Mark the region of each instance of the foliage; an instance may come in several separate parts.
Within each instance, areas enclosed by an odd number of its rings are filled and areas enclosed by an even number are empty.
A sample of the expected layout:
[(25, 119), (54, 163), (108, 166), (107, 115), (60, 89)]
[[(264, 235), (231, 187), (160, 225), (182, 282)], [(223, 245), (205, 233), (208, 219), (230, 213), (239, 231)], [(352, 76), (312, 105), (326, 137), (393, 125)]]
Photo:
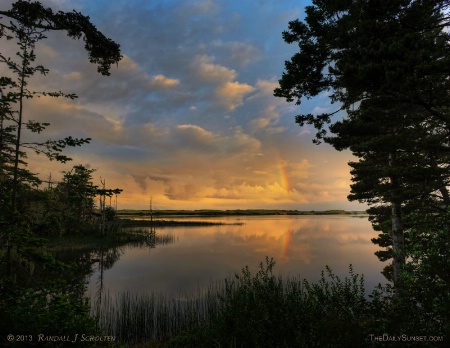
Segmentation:
[(364, 297), (364, 280), (350, 269), (350, 277), (342, 281), (327, 267), (326, 276), (323, 271), (321, 279), (317, 284), (312, 284), (307, 281), (283, 281), (271, 273), (275, 262), (267, 257), (265, 264), (261, 263), (259, 270), (253, 277), (247, 266), (242, 271), (242, 275), (235, 274), (235, 280), (226, 282), (225, 294), (221, 299), (222, 304), (218, 317), (210, 329), (215, 341), (222, 346), (227, 347), (233, 344), (238, 347), (289, 347), (298, 346), (321, 347), (342, 346), (343, 341), (348, 346), (360, 346), (365, 337), (361, 329), (360, 321), (366, 314), (366, 301)]
[(404, 275), (404, 282), (406, 290), (407, 298), (416, 315), (422, 319), (417, 325), (429, 328), (430, 332), (437, 332), (448, 337), (450, 332), (450, 221), (450, 211), (443, 214), (429, 214), (413, 215), (409, 241), (407, 248), (408, 255), (411, 260)]
[[(42, 95), (46, 95), (54, 97), (63, 97), (74, 99), (76, 95), (59, 92), (37, 92), (28, 90), (29, 79), (36, 73), (46, 75), (49, 70), (40, 65), (33, 66), (36, 56), (34, 52), (37, 43), (45, 37), (42, 30), (38, 30), (33, 27), (28, 27), (22, 24), (17, 25), (11, 22), (9, 29), (10, 33), (8, 40), (16, 39), (19, 48), (17, 61), (0, 53), (0, 62), (4, 63), (15, 76), (17, 80), (4, 78), (7, 82), (2, 89), (2, 97), (4, 105), (2, 115), (2, 143), (1, 147), (3, 151), (0, 155), (2, 159), (2, 180), (8, 181), (8, 170), (12, 175), (12, 188), (10, 209), (17, 210), (17, 200), (20, 187), (24, 183), (24, 178), (31, 177), (34, 183), (39, 181), (29, 171), (19, 168), (19, 164), (27, 164), (20, 158), (26, 158), (26, 153), (22, 150), (26, 148), (31, 149), (38, 154), (44, 154), (51, 160), (65, 162), (72, 159), (60, 153), (67, 146), (79, 146), (85, 143), (89, 143), (90, 139), (78, 139), (70, 137), (60, 140), (48, 140), (44, 142), (24, 143), (22, 139), (24, 128), (34, 133), (40, 133), (50, 124), (37, 122), (32, 120), (25, 121), (24, 108), (25, 100)], [(17, 104), (16, 109), (11, 106)]]
[(111, 222), (117, 220), (117, 214), (116, 210), (112, 207), (111, 206), (107, 206), (106, 208), (105, 206), (105, 210), (104, 212), (105, 216), (105, 220)]
[[(70, 293), (56, 293), (53, 288), (49, 289), (36, 290), (29, 288), (11, 288), (11, 286), (2, 282), (0, 290), (2, 294), (0, 301), (0, 314), (1, 322), (0, 329), (2, 344), (4, 346), (9, 346), (6, 340), (7, 334), (25, 335), (33, 337), (33, 341), (36, 342), (39, 335), (50, 336), (69, 336), (73, 339), (76, 334), (84, 333), (87, 335), (92, 335), (99, 334), (95, 326), (95, 320), (89, 317), (89, 307), (86, 301), (80, 299), (78, 294)], [(51, 343), (46, 346), (60, 346), (60, 342), (53, 345)], [(21, 345), (16, 343), (9, 343), (13, 346)]]
[[(405, 292), (409, 292), (409, 296), (398, 298), (394, 296), (394, 289), (389, 285), (378, 285), (367, 299), (364, 294), (364, 277), (354, 274), (350, 266), (350, 277), (341, 280), (327, 267), (318, 283), (310, 283), (305, 280), (284, 282), (272, 274), (273, 260), (266, 259), (266, 265), (261, 264), (260, 269), (255, 275), (251, 275), (247, 267), (242, 270), (242, 275), (236, 275), (234, 280), (226, 281), (226, 289), (221, 298), (221, 304), (216, 316), (208, 325), (184, 332), (171, 339), (168, 347), (315, 347), (379, 347), (390, 346), (391, 342), (374, 341), (370, 335), (377, 336), (387, 335), (404, 339), (415, 336), (434, 336), (445, 337), (449, 334), (448, 317), (450, 300), (448, 286), (435, 287), (434, 283), (423, 283), (428, 280), (423, 276), (409, 270), (402, 276), (412, 278), (405, 282)], [(418, 342), (420, 347), (435, 347), (444, 342)], [(448, 262), (445, 258), (441, 261), (447, 263), (443, 272), (447, 271)], [(407, 346), (415, 346), (413, 341)], [(440, 250), (447, 250), (445, 245)]]
[[(267, 258), (260, 265), (259, 270), (253, 275), (247, 266), (232, 278), (212, 284), (206, 289), (190, 295), (182, 294), (173, 298), (163, 294), (153, 293), (140, 295), (124, 293), (114, 299), (109, 296), (102, 297), (98, 315), (102, 327), (111, 335), (116, 335), (120, 343), (132, 346), (181, 348), (226, 347), (390, 347), (392, 342), (375, 341), (371, 336), (382, 336), (399, 337), (403, 340), (410, 339), (408, 346), (437, 347), (442, 341), (413, 342), (416, 336), (433, 336), (440, 338), (448, 336), (448, 286), (437, 288), (432, 284), (423, 283), (427, 278), (409, 269), (402, 276), (418, 275), (414, 281), (405, 281), (405, 291), (410, 295), (399, 298), (394, 296), (394, 290), (391, 285), (378, 285), (369, 296), (365, 296), (364, 277), (354, 273), (350, 265), (349, 276), (342, 280), (327, 267), (319, 282), (313, 283), (295, 278), (283, 279), (273, 274), (274, 260)], [(447, 250), (444, 245), (440, 250)]]
[[(349, 148), (360, 160), (350, 162), (352, 178), (351, 193), (349, 199), (367, 203), (372, 207), (369, 211), (372, 222), (377, 229), (382, 231), (379, 238), (373, 239), (373, 242), (388, 250), (376, 252), (382, 261), (392, 258), (403, 265), (405, 261), (404, 240), (410, 223), (408, 215), (413, 212), (426, 214), (431, 212), (438, 213), (450, 204), (446, 183), (449, 181), (448, 162), (449, 139), (444, 125), (431, 119), (411, 106), (399, 105), (394, 101), (384, 98), (373, 98), (362, 101), (358, 110), (349, 112), (348, 118), (335, 123), (330, 129), (338, 136), (326, 140), (339, 150)], [(394, 270), (389, 265), (385, 274), (399, 286), (399, 279), (394, 278)], [(404, 114), (403, 119), (395, 116), (399, 114)], [(393, 243), (397, 237), (397, 244)]]
[[(95, 321), (89, 317), (89, 305), (83, 297), (85, 286), (75, 275), (79, 266), (70, 266), (54, 259), (53, 255), (42, 249), (44, 245), (43, 240), (34, 238), (32, 235), (21, 238), (21, 251), (13, 250), (14, 269), (12, 273), (15, 278), (2, 277), (0, 284), (0, 329), (2, 346), (7, 344), (6, 338), (8, 334), (32, 336), (35, 343), (39, 335), (52, 336), (58, 335), (63, 336), (69, 335), (73, 336), (78, 333), (83, 332), (90, 334), (96, 333)], [(11, 346), (21, 346), (21, 342), (11, 342)]]
[[(372, 320), (366, 323), (368, 335), (372, 334), (381, 333), (385, 334), (391, 337), (401, 337), (401, 340), (410, 339), (411, 342), (406, 346), (416, 347), (446, 347), (445, 341), (448, 336), (449, 331), (448, 324), (448, 311), (443, 315), (444, 311), (448, 309), (449, 300), (448, 295), (444, 302), (441, 302), (442, 298), (438, 299), (432, 299), (432, 295), (426, 297), (436, 304), (443, 305), (442, 309), (437, 307), (431, 309), (428, 302), (423, 302), (424, 297), (420, 298), (420, 294), (424, 294), (428, 289), (432, 288), (428, 284), (418, 283), (414, 284), (403, 281), (404, 291), (409, 293), (409, 296), (395, 297), (394, 289), (389, 285), (383, 286), (379, 285), (370, 296), (372, 299), (369, 303)], [(390, 346), (391, 342), (372, 342), (373, 346)], [(414, 342), (414, 337), (426, 337), (428, 341)], [(435, 337), (435, 341), (428, 340), (431, 336)], [(408, 272), (407, 270), (402, 276), (405, 277)]]
[[(95, 323), (89, 316), (87, 303), (83, 300), (84, 284), (71, 277), (70, 268), (54, 260), (53, 256), (45, 250), (45, 241), (42, 236), (61, 233), (67, 225), (66, 207), (72, 208), (73, 223), (83, 223), (87, 210), (93, 211), (92, 197), (78, 186), (79, 192), (71, 191), (71, 196), (64, 198), (57, 189), (38, 190), (42, 180), (25, 168), (27, 151), (43, 154), (49, 159), (64, 162), (71, 159), (62, 153), (67, 146), (74, 147), (87, 143), (91, 139), (79, 139), (69, 136), (63, 139), (28, 143), (23, 141), (23, 130), (39, 134), (50, 124), (27, 119), (25, 109), (26, 100), (40, 96), (76, 98), (75, 94), (68, 94), (58, 91), (30, 91), (28, 85), (35, 74), (47, 75), (48, 69), (35, 63), (36, 57), (35, 50), (38, 43), (45, 38), (45, 32), (52, 30), (62, 30), (75, 39), (83, 38), (91, 62), (99, 65), (98, 70), (102, 75), (109, 75), (110, 64), (116, 64), (121, 58), (119, 46), (96, 29), (87, 17), (75, 12), (54, 12), (49, 8), (44, 8), (39, 1), (17, 0), (9, 10), (0, 10), (1, 20), (4, 16), (10, 21), (0, 21), (0, 40), (14, 40), (18, 46), (17, 54), (12, 58), (0, 51), (0, 61), (8, 70), (5, 76), (0, 77), (0, 203), (2, 208), (0, 212), (0, 275), (0, 311), (2, 344), (8, 334), (32, 334), (69, 335), (77, 333), (96, 333)], [(85, 172), (75, 173), (86, 180)], [(81, 211), (75, 205), (82, 202)]]
[(252, 275), (247, 266), (234, 277), (221, 282), (211, 283), (209, 287), (192, 294), (182, 294), (174, 298), (159, 293), (139, 294), (122, 293), (114, 299), (109, 296), (102, 297), (97, 314), (100, 326), (109, 335), (115, 335), (120, 342), (128, 344), (149, 341), (153, 342), (169, 340), (168, 346), (173, 348), (206, 347), (332, 347), (351, 346), (358, 347), (365, 343), (367, 322), (373, 321), (365, 295), (364, 278), (354, 273), (350, 266), (350, 277), (342, 280), (327, 267), (318, 284), (292, 278), (284, 280), (272, 274), (275, 263), (273, 259), (266, 258), (265, 263), (261, 263), (259, 271)]
[(312, 6), (306, 6), (306, 17), (304, 21), (296, 20), (289, 22), (289, 30), (283, 33), (283, 39), (288, 43), (299, 43), (299, 52), (294, 54), (290, 61), (285, 62), (285, 71), (279, 81), (280, 87), (275, 89), (275, 95), (300, 104), (303, 98), (311, 98), (325, 91), (329, 91), (330, 102), (342, 104), (335, 111), (317, 115), (308, 114), (296, 116), (299, 125), (312, 124), (318, 131), (316, 141), (320, 141), (327, 134), (324, 126), (331, 123), (331, 118), (340, 110), (352, 110), (359, 102), (374, 96), (388, 96), (400, 102), (416, 105), (439, 119), (448, 121), (449, 117), (439, 108), (448, 106), (449, 97), (447, 93), (449, 82), (447, 78), (449, 70), (448, 36), (443, 29), (450, 24), (444, 13), (448, 6), (448, 1), (393, 0), (388, 2), (373, 0), (336, 1), (332, 0), (314, 0)]
[(90, 61), (99, 64), (99, 72), (108, 76), (110, 65), (118, 62), (121, 58), (119, 46), (111, 40), (107, 38), (93, 26), (88, 17), (76, 12), (69, 13), (59, 12), (55, 14), (50, 8), (45, 8), (38, 2), (20, 0), (13, 3), (10, 10), (0, 11), (0, 15), (11, 18), (9, 24), (0, 23), (0, 38), (8, 40), (15, 40), (19, 48), (15, 59), (11, 59), (0, 52), (0, 62), (6, 65), (14, 77), (8, 76), (0, 77), (0, 178), (2, 185), (1, 200), (8, 204), (4, 205), (13, 211), (17, 208), (16, 204), (21, 187), (26, 183), (39, 184), (39, 180), (27, 170), (19, 167), (27, 164), (23, 159), (27, 156), (23, 149), (30, 149), (39, 154), (44, 154), (51, 160), (65, 162), (71, 159), (61, 153), (64, 148), (68, 146), (73, 147), (88, 143), (90, 139), (77, 139), (70, 136), (60, 140), (49, 140), (42, 142), (24, 143), (22, 139), (22, 131), (26, 129), (34, 133), (41, 133), (49, 124), (25, 119), (24, 108), (24, 102), (28, 99), (41, 96), (76, 98), (75, 94), (65, 94), (61, 92), (45, 92), (30, 91), (28, 87), (30, 78), (37, 73), (46, 75), (49, 70), (41, 65), (33, 65), (36, 58), (35, 49), (37, 43), (46, 38), (44, 32), (52, 30), (66, 30), (69, 36), (78, 39), (82, 37), (86, 44), (85, 48), (90, 53)]
[[(11, 10), (0, 10), (0, 15), (14, 19), (26, 27), (39, 29), (47, 31), (54, 30), (61, 30), (66, 31), (68, 36), (74, 39), (78, 39), (82, 38), (85, 43), (85, 48), (89, 55), (89, 61), (98, 65), (98, 72), (104, 75), (110, 75), (109, 69), (112, 64), (116, 64), (121, 60), (120, 47), (117, 43), (106, 37), (91, 23), (89, 17), (85, 16), (78, 12), (74, 11), (65, 13), (61, 11), (54, 13), (51, 8), (45, 8), (39, 1), (19, 0), (12, 4)], [(0, 24), (0, 37), (5, 36), (10, 27), (4, 24)]]
[[(359, 160), (350, 162), (353, 185), (348, 199), (368, 203), (371, 207), (369, 211), (374, 227), (383, 232), (373, 241), (388, 249), (377, 253), (383, 260), (394, 259), (385, 274), (392, 280), (399, 296), (402, 287), (400, 278), (406, 264), (405, 233), (408, 229), (408, 214), (415, 212), (441, 212), (450, 206), (448, 162), (450, 116), (449, 112), (450, 98), (450, 50), (448, 28), (448, 1), (394, 0), (390, 1), (364, 0), (345, 1), (315, 0), (312, 6), (307, 6), (305, 21), (296, 20), (289, 22), (289, 30), (282, 34), (287, 43), (298, 43), (300, 49), (285, 65), (285, 70), (273, 95), (301, 104), (302, 100), (327, 92), (331, 103), (336, 105), (335, 110), (318, 115), (302, 114), (295, 118), (301, 126), (312, 125), (317, 131), (315, 143), (325, 141), (338, 150), (350, 149)], [(338, 114), (345, 116), (333, 121), (333, 117)]]
[(96, 195), (96, 187), (92, 181), (92, 174), (95, 170), (87, 168), (81, 165), (76, 165), (69, 171), (64, 173), (63, 181), (57, 185), (56, 189), (60, 195), (62, 200), (66, 203), (67, 216), (75, 224), (79, 224), (86, 223), (93, 213), (94, 207), (94, 198)]

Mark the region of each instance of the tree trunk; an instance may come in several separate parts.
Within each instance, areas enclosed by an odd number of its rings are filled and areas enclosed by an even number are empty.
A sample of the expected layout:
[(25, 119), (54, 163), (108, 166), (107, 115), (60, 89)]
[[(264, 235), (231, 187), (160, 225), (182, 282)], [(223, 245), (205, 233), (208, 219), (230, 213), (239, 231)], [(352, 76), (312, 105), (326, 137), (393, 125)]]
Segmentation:
[(20, 154), (21, 136), (22, 127), (23, 111), (23, 102), (25, 90), (25, 78), (27, 73), (26, 70), (29, 64), (29, 56), (26, 47), (22, 51), (23, 56), (22, 60), (22, 64), (20, 74), (20, 83), (19, 106), (17, 124), (17, 135), (15, 147), (14, 165), (13, 180), (12, 203), (12, 211), (15, 212), (17, 208), (17, 200), (18, 188), (19, 184), (18, 171)]
[[(401, 288), (401, 275), (406, 261), (404, 246), (405, 248), (404, 232), (401, 201), (400, 194), (400, 180), (398, 176), (393, 173), (390, 178), (391, 184), (391, 233), (393, 252), (393, 263), (392, 261), (393, 271), (392, 279), (394, 286), (396, 298), (400, 296)], [(389, 157), (389, 164), (391, 168), (394, 167), (396, 157), (396, 153), (391, 153)]]
[(397, 203), (393, 203), (391, 207), (391, 214), (392, 230), (391, 228), (393, 247), (393, 281), (394, 287), (396, 291), (397, 297), (401, 289), (401, 282), (400, 278), (405, 264), (404, 237), (403, 229), (402, 212), (401, 205)]

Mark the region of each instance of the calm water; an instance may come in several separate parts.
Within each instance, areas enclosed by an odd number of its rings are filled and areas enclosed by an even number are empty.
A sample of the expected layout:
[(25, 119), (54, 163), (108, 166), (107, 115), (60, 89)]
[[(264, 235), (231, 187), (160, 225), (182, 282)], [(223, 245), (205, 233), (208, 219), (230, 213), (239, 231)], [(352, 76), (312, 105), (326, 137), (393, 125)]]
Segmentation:
[[(225, 225), (221, 226), (157, 228), (156, 234), (168, 234), (174, 236), (174, 242), (169, 244), (159, 244), (152, 248), (144, 246), (126, 246), (116, 252), (120, 255), (111, 268), (103, 271), (103, 288), (111, 294), (125, 291), (136, 292), (163, 292), (168, 295), (194, 292), (201, 286), (215, 280), (220, 280), (239, 271), (247, 264), (253, 272), (257, 269), (260, 262), (265, 260), (266, 255), (275, 259), (276, 263), (274, 270), (276, 274), (299, 277), (314, 281), (319, 280), (321, 270), (325, 269), (325, 265), (329, 265), (336, 274), (343, 277), (347, 275), (351, 263), (356, 273), (364, 273), (366, 280), (366, 287), (369, 291), (379, 282), (386, 283), (380, 272), (384, 266), (373, 253), (378, 249), (370, 240), (377, 235), (372, 229), (366, 217), (332, 216), (273, 216), (253, 217), (204, 218), (191, 217), (187, 220), (218, 221), (229, 223), (242, 222), (244, 225)], [(89, 279), (88, 292), (92, 295), (98, 290), (100, 274), (98, 268)]]

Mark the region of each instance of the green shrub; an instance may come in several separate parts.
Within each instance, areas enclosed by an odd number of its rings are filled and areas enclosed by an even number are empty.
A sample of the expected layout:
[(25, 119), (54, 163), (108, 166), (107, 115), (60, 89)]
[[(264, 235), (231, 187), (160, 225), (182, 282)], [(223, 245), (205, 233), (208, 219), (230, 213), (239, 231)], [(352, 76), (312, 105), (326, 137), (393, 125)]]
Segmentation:
[(253, 277), (247, 266), (242, 271), (242, 275), (236, 274), (235, 279), (226, 281), (225, 292), (220, 298), (221, 304), (218, 315), (206, 330), (210, 341), (219, 347), (337, 347), (360, 347), (368, 336), (363, 327), (368, 314), (368, 305), (364, 295), (364, 278), (354, 274), (350, 266), (350, 278), (346, 278), (342, 281), (327, 267), (326, 275), (322, 271), (322, 277), (318, 284), (311, 284), (305, 280), (300, 281), (293, 279), (285, 281), (273, 275), (272, 270), (275, 264), (273, 259), (266, 258), (265, 266), (262, 262), (259, 270)]
[[(9, 343), (12, 346), (28, 346), (28, 343), (14, 342), (10, 343), (6, 341), (7, 334), (33, 336), (33, 342), (38, 341), (38, 335), (49, 336), (69, 336), (73, 339), (77, 334), (95, 335), (99, 333), (95, 326), (95, 320), (89, 316), (89, 306), (85, 299), (80, 299), (78, 295), (70, 293), (58, 293), (49, 289), (36, 290), (28, 288), (20, 288), (9, 284), (6, 287), (3, 281), (0, 285), (1, 296), (0, 301), (0, 333), (3, 347)], [(60, 346), (62, 342), (53, 343), (45, 343), (46, 346)], [(70, 346), (77, 346), (75, 343)]]

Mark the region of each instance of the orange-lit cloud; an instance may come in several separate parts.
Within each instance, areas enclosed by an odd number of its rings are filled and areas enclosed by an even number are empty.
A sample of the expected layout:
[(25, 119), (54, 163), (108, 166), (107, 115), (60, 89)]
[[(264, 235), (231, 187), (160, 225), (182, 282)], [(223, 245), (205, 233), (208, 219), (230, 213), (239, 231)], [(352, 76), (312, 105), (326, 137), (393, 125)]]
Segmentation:
[[(166, 4), (138, 6), (132, 2), (81, 2), (66, 0), (57, 4), (58, 8), (69, 11), (73, 8), (88, 15), (106, 35), (121, 44), (123, 58), (118, 65), (111, 68), (111, 76), (101, 76), (89, 61), (82, 42), (68, 39), (64, 33), (48, 33), (48, 38), (36, 47), (38, 62), (51, 70), (47, 76), (33, 76), (29, 86), (32, 90), (76, 93), (80, 98), (73, 100), (44, 97), (27, 100), (25, 104), (25, 118), (52, 124), (41, 134), (24, 134), (24, 140), (58, 139), (69, 135), (92, 138), (91, 144), (67, 151), (73, 162), (58, 164), (30, 154), (28, 168), (46, 178), (51, 173), (55, 181), (74, 164), (83, 164), (98, 170), (94, 174), (97, 185), (100, 176), (106, 180), (108, 186), (123, 188), (118, 203), (119, 208), (147, 208), (149, 197), (153, 197), (154, 207), (167, 209), (240, 208), (325, 209), (348, 207), (347, 198), (351, 181), (347, 163), (351, 158), (350, 153), (334, 151), (329, 145), (315, 146), (310, 142), (314, 129), (297, 127), (294, 115), (305, 112), (318, 113), (331, 107), (325, 94), (296, 107), (272, 95), (283, 69), (283, 63), (292, 53), (292, 49), (283, 43), (280, 34), (286, 27), (288, 18), (299, 14), (297, 5), (267, 3), (257, 7), (251, 2), (207, 1), (180, 3), (175, 6)], [(2, 53), (15, 58), (16, 44), (9, 42), (2, 46)], [(43, 0), (43, 5), (56, 6), (54, 1)], [(9, 74), (5, 67), (0, 64), (0, 74)]]
[(235, 70), (226, 67), (218, 64), (213, 64), (213, 58), (203, 55), (195, 58), (193, 63), (193, 67), (199, 79), (205, 82), (225, 83), (235, 79), (237, 74)]
[(247, 84), (243, 84), (238, 82), (230, 82), (230, 81), (218, 87), (216, 92), (218, 97), (220, 100), (221, 104), (225, 106), (228, 110), (234, 110), (238, 106), (242, 104), (245, 96), (246, 95), (253, 91), (253, 87)]
[(179, 80), (175, 79), (168, 78), (162, 75), (156, 75), (151, 81), (150, 85), (153, 87), (165, 89), (169, 89), (179, 84)]

